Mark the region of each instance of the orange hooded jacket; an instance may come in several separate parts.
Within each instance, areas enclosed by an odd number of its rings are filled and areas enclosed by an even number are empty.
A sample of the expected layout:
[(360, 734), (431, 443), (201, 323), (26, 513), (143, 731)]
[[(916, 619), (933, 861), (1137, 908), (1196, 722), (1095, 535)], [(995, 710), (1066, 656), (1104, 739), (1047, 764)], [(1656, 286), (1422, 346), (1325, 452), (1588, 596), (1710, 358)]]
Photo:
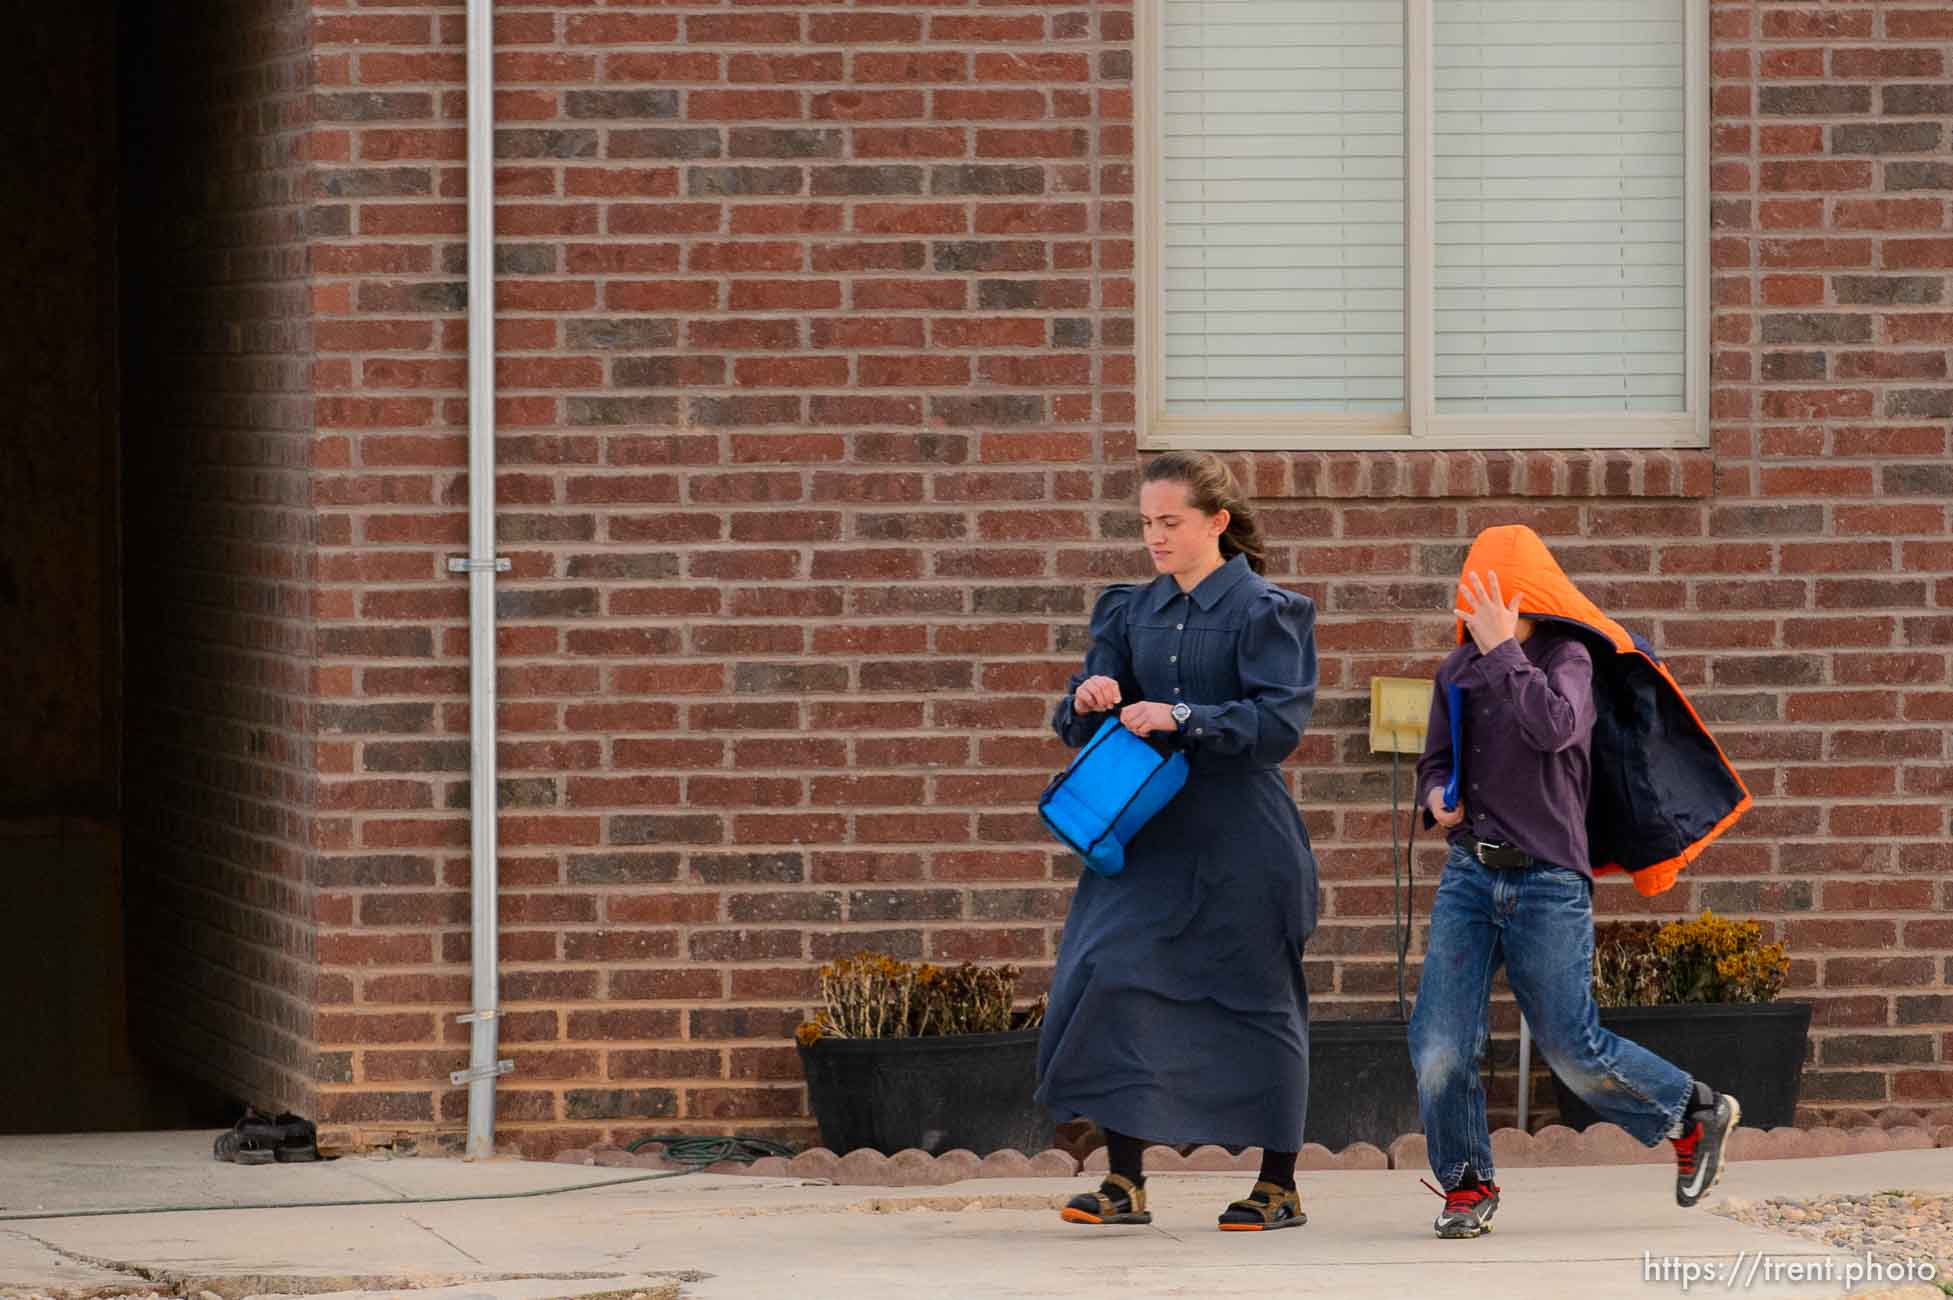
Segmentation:
[[(1655, 895), (1670, 887), (1681, 870), (1751, 808), (1749, 792), (1677, 684), (1650, 647), (1607, 616), (1572, 584), (1539, 536), (1523, 525), (1488, 528), (1473, 542), (1463, 574), (1496, 572), (1504, 599), (1520, 598), (1520, 613), (1539, 622), (1554, 622), (1582, 637), (1593, 652), (1596, 714), (1591, 753), (1592, 789), (1586, 818), (1591, 864), (1594, 872), (1625, 871), (1641, 895)], [(1469, 636), (1461, 619), (1456, 630), (1461, 643)]]

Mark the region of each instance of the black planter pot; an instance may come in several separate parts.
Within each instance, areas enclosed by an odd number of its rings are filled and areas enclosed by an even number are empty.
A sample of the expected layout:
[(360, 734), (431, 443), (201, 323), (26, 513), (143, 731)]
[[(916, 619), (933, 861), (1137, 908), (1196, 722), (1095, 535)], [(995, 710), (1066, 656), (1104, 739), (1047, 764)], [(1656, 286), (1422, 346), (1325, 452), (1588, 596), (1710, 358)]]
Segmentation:
[[(1767, 1128), (1794, 1124), (1807, 1048), (1811, 1009), (1808, 1003), (1782, 1001), (1756, 1004), (1688, 1004), (1600, 1009), (1601, 1025), (1664, 1058), (1699, 1080), (1739, 1098), (1744, 1125)], [(1563, 1124), (1581, 1130), (1601, 1120), (1555, 1073), (1553, 1083)]]
[(1309, 1026), (1310, 1056), (1309, 1099), (1304, 1138), (1336, 1152), (1353, 1142), (1367, 1142), (1385, 1149), (1400, 1135), (1421, 1132), (1416, 1081), (1407, 1043), (1407, 1023), (1396, 1020), (1358, 1020), (1350, 1021), (1312, 1021)]
[(1054, 1145), (1055, 1124), (1035, 1100), (1038, 1029), (1007, 1032), (892, 1039), (826, 1039), (798, 1048), (813, 1110), (824, 1146), (838, 1154), (866, 1147), (890, 1154), (912, 1147), (936, 1154), (961, 1148), (983, 1155), (1007, 1148), (1033, 1155)]

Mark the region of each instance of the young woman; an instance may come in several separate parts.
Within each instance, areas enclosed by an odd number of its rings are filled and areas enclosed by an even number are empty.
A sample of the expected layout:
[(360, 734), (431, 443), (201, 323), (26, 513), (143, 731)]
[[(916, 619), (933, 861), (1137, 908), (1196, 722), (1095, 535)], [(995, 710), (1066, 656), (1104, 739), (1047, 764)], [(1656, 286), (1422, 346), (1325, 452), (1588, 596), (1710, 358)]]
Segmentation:
[(1147, 1223), (1141, 1152), (1147, 1142), (1263, 1147), (1263, 1167), (1252, 1193), (1220, 1214), (1223, 1230), (1281, 1229), (1306, 1222), (1293, 1180), (1308, 1098), (1307, 997), (1300, 956), (1317, 918), (1319, 884), (1308, 836), (1278, 765), (1296, 748), (1310, 716), (1317, 680), (1313, 603), (1261, 578), (1264, 551), (1252, 512), (1225, 464), (1210, 455), (1171, 452), (1147, 466), (1139, 500), (1143, 537), (1158, 576), (1146, 585), (1112, 585), (1095, 604), (1085, 665), (1054, 714), (1054, 729), (1067, 744), (1080, 747), (1112, 713), (1133, 733), (1185, 750), (1192, 770), (1185, 788), (1126, 846), (1124, 872), (1111, 879), (1083, 872), (1066, 923), (1041, 1041), (1038, 1100), (1063, 1120), (1089, 1116), (1107, 1136), (1111, 1172), (1098, 1191), (1075, 1198), (1061, 1213), (1068, 1222), (1091, 1224)]

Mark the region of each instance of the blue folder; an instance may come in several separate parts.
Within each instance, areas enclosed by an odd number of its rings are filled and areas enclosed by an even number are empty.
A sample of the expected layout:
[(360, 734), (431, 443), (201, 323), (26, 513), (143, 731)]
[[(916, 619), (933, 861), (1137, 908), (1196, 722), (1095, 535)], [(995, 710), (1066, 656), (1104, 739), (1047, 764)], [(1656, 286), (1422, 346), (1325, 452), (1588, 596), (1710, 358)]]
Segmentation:
[(1450, 684), (1445, 687), (1453, 759), (1451, 776), (1445, 788), (1443, 798), (1445, 810), (1449, 811), (1458, 807), (1464, 748), (1462, 743), (1464, 690), (1460, 685)]
[(1124, 870), (1124, 848), (1134, 835), (1184, 787), (1190, 767), (1180, 751), (1163, 752), (1126, 729), (1115, 717), (1109, 717), (1066, 769), (1053, 778), (1040, 799), (1039, 814), (1052, 833), (1079, 855), (1093, 872), (1112, 877)]

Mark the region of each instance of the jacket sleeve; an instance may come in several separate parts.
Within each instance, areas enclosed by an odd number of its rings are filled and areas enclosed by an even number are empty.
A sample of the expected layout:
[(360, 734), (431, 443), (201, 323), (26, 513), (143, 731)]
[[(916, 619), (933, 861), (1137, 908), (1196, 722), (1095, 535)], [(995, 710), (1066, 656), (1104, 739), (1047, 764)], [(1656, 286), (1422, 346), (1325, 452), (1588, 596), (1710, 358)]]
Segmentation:
[(1436, 675), (1427, 724), (1427, 744), (1416, 765), (1415, 804), (1424, 829), (1429, 830), (1437, 826), (1428, 806), (1430, 792), (1447, 786), (1455, 769), (1456, 757), (1453, 752), (1449, 706), (1446, 691), (1447, 676), (1441, 671)]
[(1586, 741), (1591, 734), (1596, 716), (1591, 655), (1585, 646), (1572, 639), (1563, 639), (1553, 648), (1542, 667), (1534, 666), (1514, 639), (1503, 643), (1481, 659), (1480, 676), (1515, 717), (1522, 740), (1541, 753), (1558, 753)]
[(1082, 747), (1110, 715), (1104, 712), (1081, 714), (1074, 711), (1073, 700), (1080, 683), (1093, 676), (1108, 676), (1118, 681), (1122, 706), (1140, 700), (1139, 688), (1130, 662), (1127, 623), (1127, 607), (1135, 587), (1123, 584), (1109, 586), (1099, 597), (1090, 621), (1090, 642), (1082, 671), (1071, 677), (1066, 693), (1054, 712), (1052, 724), (1057, 735), (1067, 746)]
[(1245, 693), (1242, 699), (1192, 707), (1182, 740), (1191, 749), (1225, 755), (1248, 754), (1265, 763), (1279, 763), (1295, 750), (1311, 716), (1318, 680), (1317, 658), (1314, 634), (1315, 608), (1310, 599), (1275, 588), (1256, 596), (1239, 641), (1237, 668)]

